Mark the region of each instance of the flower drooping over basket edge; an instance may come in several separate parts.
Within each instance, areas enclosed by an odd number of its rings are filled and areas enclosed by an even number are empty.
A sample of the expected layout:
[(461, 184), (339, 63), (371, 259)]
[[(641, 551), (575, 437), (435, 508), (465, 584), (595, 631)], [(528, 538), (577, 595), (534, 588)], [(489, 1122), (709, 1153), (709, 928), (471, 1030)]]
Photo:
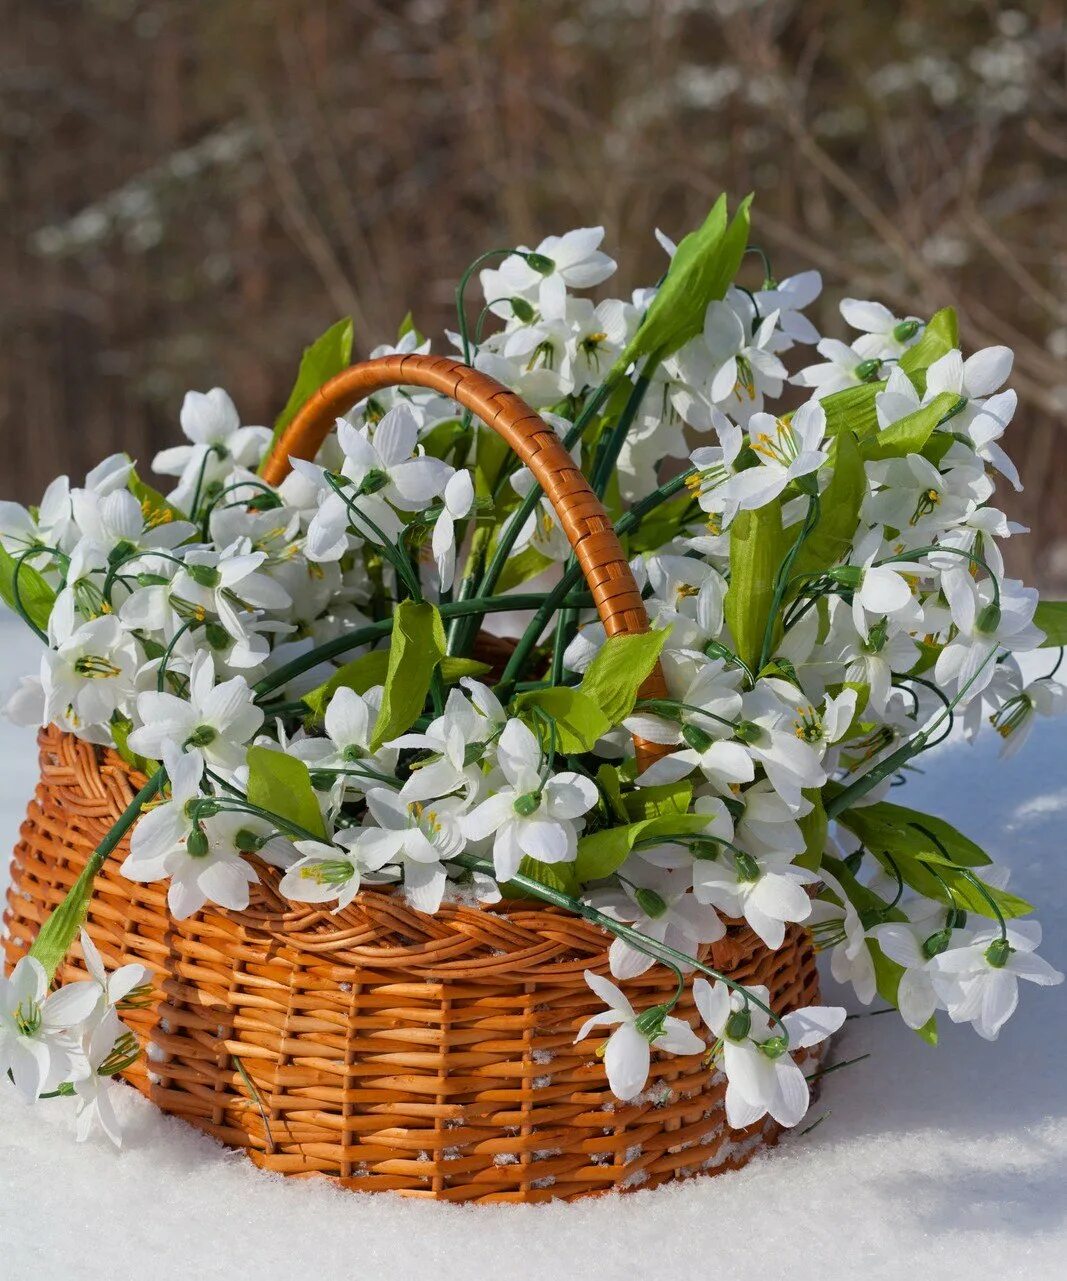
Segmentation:
[[(77, 488), (58, 478), (35, 509), (0, 503), (0, 590), (46, 645), (40, 671), (12, 697), (9, 715), (114, 747), (149, 779), (0, 992), (0, 1067), (26, 1096), (77, 1094), (81, 1132), (96, 1115), (116, 1134), (105, 1086), (136, 1051), (116, 1012), (144, 993), (145, 973), (107, 975), (87, 935), (80, 941), (93, 981), (47, 991), (79, 929), (98, 869), (132, 828), (126, 876), (167, 883), (170, 911), (183, 918), (209, 903), (240, 911), (260, 875), (274, 875), (287, 898), (341, 911), (362, 888), (392, 885), (429, 914), (447, 897), (535, 896), (599, 923), (611, 936), (611, 976), (586, 975), (606, 1009), (576, 1032), (602, 1051), (612, 1089), (624, 1101), (642, 1092), (652, 1051), (710, 1055), (726, 1073), (728, 1123), (739, 1129), (768, 1114), (791, 1126), (807, 1111), (808, 1085), (792, 1054), (831, 1035), (845, 1011), (819, 1006), (780, 1016), (761, 987), (746, 989), (708, 965), (706, 947), (742, 918), (772, 951), (791, 922), (805, 923), (864, 1005), (879, 997), (930, 1042), (939, 1012), (993, 1040), (1016, 1005), (1019, 979), (1047, 985), (1063, 978), (1036, 954), (1041, 930), (981, 848), (943, 821), (886, 799), (916, 758), (961, 722), (969, 738), (990, 722), (1013, 752), (1036, 717), (1067, 708), (1056, 659), (1027, 679), (1016, 656), (1065, 639), (1067, 610), (1006, 576), (998, 541), (1023, 531), (994, 506), (996, 483), (1020, 484), (1000, 441), (1016, 408), (1006, 347), (961, 354), (952, 310), (921, 320), (854, 298), (840, 304), (850, 341), (820, 337), (805, 312), (822, 288), (816, 271), (775, 281), (765, 254), (748, 246), (748, 201), (728, 220), (725, 199), (675, 248), (660, 285), (594, 304), (585, 294), (616, 271), (596, 227), (478, 258), (457, 288), (459, 327), (444, 347), (517, 393), (558, 433), (614, 519), (652, 621), (648, 634), (604, 637), (557, 515), (533, 477), (495, 434), (444, 396), (407, 386), (353, 405), (319, 453), (274, 486), (262, 476), (264, 459), (307, 398), (352, 360), (352, 323), (342, 320), (305, 351), (291, 399), (272, 430), (246, 426), (224, 390), (187, 393), (180, 416), (187, 443), (161, 452), (153, 468), (172, 482), (166, 497), (144, 482), (126, 455), (106, 459)], [(656, 964), (693, 985), (703, 1036), (663, 1004), (635, 1010), (625, 984)], [(479, 634), (506, 612), (521, 632), (498, 679), (474, 656)], [(381, 355), (430, 351), (409, 320)], [(485, 306), (470, 326), (465, 294), (479, 267)], [(639, 768), (630, 735), (672, 749)], [(658, 661), (667, 695), (641, 696)]]

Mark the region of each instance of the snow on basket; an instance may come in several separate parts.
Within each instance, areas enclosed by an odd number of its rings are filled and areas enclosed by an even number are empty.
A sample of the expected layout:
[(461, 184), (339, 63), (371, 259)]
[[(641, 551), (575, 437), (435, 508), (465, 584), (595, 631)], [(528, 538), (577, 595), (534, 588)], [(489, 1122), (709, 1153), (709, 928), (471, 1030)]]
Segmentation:
[[(820, 1058), (845, 1011), (819, 1004), (816, 949), (868, 1005), (877, 996), (931, 1042), (940, 1012), (992, 1039), (1015, 1007), (1020, 979), (1048, 985), (1062, 978), (1035, 954), (1040, 930), (978, 845), (943, 821), (884, 799), (912, 761), (962, 719), (969, 735), (990, 719), (1010, 750), (1065, 699), (1055, 669), (1027, 684), (1013, 654), (1063, 639), (1066, 611), (1005, 576), (996, 540), (1020, 531), (993, 506), (994, 472), (1019, 482), (999, 440), (1014, 410), (1006, 348), (960, 355), (953, 312), (899, 319), (874, 302), (841, 303), (855, 341), (821, 340), (804, 311), (821, 289), (814, 271), (782, 281), (747, 279), (748, 201), (729, 220), (724, 198), (675, 249), (661, 286), (596, 304), (578, 295), (615, 271), (595, 227), (478, 259), (486, 303), (472, 332), (460, 284), (456, 359), (434, 355), (415, 329), (351, 366), (352, 324), (342, 320), (305, 351), (290, 400), (273, 428), (245, 427), (223, 390), (187, 394), (180, 418), (188, 442), (158, 455), (154, 470), (176, 480), (164, 498), (120, 454), (73, 487), (61, 476), (34, 509), (0, 503), (0, 590), (45, 644), (40, 676), (23, 682), (7, 712), (40, 728), (41, 780), (16, 849), (0, 995), (0, 1069), (27, 1099), (71, 1097), (80, 1135), (98, 1125), (120, 1143), (109, 1094), (117, 1077), (272, 1171), (330, 1176), (346, 1187), (461, 1201), (564, 1199), (735, 1167), (806, 1115)], [(824, 360), (804, 367), (795, 354), (813, 343)]]

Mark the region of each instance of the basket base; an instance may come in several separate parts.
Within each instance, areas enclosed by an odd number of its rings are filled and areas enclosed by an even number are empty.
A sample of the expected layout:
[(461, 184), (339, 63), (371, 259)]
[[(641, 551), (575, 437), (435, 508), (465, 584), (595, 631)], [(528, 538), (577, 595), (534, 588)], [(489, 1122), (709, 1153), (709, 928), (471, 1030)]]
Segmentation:
[[(99, 875), (86, 926), (109, 967), (136, 960), (154, 972), (151, 1004), (124, 1015), (146, 1051), (125, 1077), (160, 1108), (248, 1155), (261, 1168), (294, 1176), (322, 1176), (354, 1191), (384, 1191), (449, 1202), (535, 1202), (654, 1187), (678, 1179), (738, 1168), (779, 1137), (770, 1120), (734, 1133), (725, 1125), (723, 1077), (696, 1057), (654, 1056), (647, 1090), (629, 1105), (613, 1099), (597, 1051), (604, 1034), (574, 1045), (575, 1030), (601, 1005), (582, 979), (585, 968), (607, 973), (607, 938), (597, 927), (554, 909), (513, 901), (492, 909), (447, 902), (435, 918), (416, 913), (397, 894), (366, 892), (340, 913), (295, 908), (277, 895), (267, 868), (246, 912), (204, 911), (183, 922), (169, 917), (163, 887), (131, 883), (120, 874), (121, 848)], [(3, 949), (9, 967), (21, 957), (141, 782), (117, 756), (50, 728), (40, 735), (42, 776), (15, 851)], [(782, 1012), (818, 1001), (818, 978), (810, 936), (793, 926), (782, 949), (771, 954), (746, 927), (735, 926), (710, 951), (710, 963), (740, 982), (765, 984)], [(672, 996), (674, 976), (653, 970), (626, 986), (638, 1009)], [(85, 976), (74, 957), (60, 969), (61, 982)], [(675, 1012), (697, 1026), (697, 1015), (688, 993)]]

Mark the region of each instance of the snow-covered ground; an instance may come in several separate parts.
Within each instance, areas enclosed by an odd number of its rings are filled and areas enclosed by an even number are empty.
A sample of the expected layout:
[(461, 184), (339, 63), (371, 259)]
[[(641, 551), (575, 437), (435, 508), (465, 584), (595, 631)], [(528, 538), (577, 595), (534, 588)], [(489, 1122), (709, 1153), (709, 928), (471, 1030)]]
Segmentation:
[[(23, 1107), (10, 1090), (0, 1089), (0, 1277), (83, 1281), (144, 1274), (161, 1281), (224, 1277), (232, 1281), (331, 1281), (352, 1276), (382, 1281), (482, 1276), (559, 1281), (662, 1277), (688, 1281), (788, 1276), (792, 1281), (929, 1276), (943, 1281), (980, 1275), (1034, 1281), (1063, 1276), (1067, 1245), (1067, 1029), (1064, 989), (1030, 989), (996, 1045), (949, 1024), (938, 1050), (929, 1049), (892, 1016), (851, 1020), (834, 1048), (837, 1058), (872, 1057), (827, 1078), (813, 1117), (826, 1113), (823, 1123), (738, 1172), (658, 1191), (552, 1207), (455, 1208), (390, 1198), (341, 1194), (325, 1185), (268, 1176), (125, 1091), (126, 1149), (116, 1154), (102, 1140), (76, 1145), (62, 1103)], [(1021, 756), (1002, 764), (991, 741), (973, 749), (953, 742), (924, 758), (926, 773), (908, 786), (907, 803), (939, 811), (1014, 869), (1013, 889), (1041, 900), (1048, 960), (1067, 969), (1064, 885), (1067, 881), (1067, 721), (1041, 723)], [(0, 846), (10, 847), (36, 775), (32, 735), (4, 724), (0, 729)], [(35, 642), (0, 618), (1, 694), (36, 663)]]

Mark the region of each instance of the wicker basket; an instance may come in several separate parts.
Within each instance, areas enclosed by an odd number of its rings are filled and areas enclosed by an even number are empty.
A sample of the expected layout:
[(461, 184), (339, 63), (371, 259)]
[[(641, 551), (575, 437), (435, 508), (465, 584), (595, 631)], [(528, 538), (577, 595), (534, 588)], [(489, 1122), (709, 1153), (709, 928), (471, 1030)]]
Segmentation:
[[(587, 967), (607, 974), (607, 938), (596, 926), (566, 913), (524, 901), (488, 908), (447, 902), (436, 917), (415, 912), (395, 893), (367, 891), (340, 913), (290, 904), (276, 893), (277, 873), (261, 864), (250, 907), (242, 913), (213, 908), (178, 922), (167, 913), (165, 887), (128, 882), (118, 871), (125, 843), (98, 876), (87, 927), (109, 966), (139, 960), (156, 976), (152, 1003), (128, 1018), (148, 1052), (126, 1074), (152, 1101), (276, 1172), (328, 1175), (347, 1188), (459, 1201), (538, 1201), (641, 1186), (738, 1166), (778, 1135), (773, 1121), (732, 1133), (724, 1121), (724, 1079), (698, 1057), (654, 1056), (648, 1088), (636, 1102), (621, 1104), (611, 1095), (597, 1051), (601, 1036), (573, 1045), (579, 1025), (601, 1005), (582, 979)], [(324, 388), (291, 424), (268, 474), (275, 482), (284, 475), (289, 455), (313, 456), (336, 415), (372, 392), (394, 384), (432, 386), (465, 405), (504, 436), (538, 477), (561, 516), (609, 634), (647, 628), (643, 604), (608, 518), (555, 435), (508, 390), (452, 361), (408, 356), (355, 365)], [(41, 780), (16, 847), (4, 947), (9, 966), (25, 953), (47, 915), (60, 902), (90, 854), (144, 780), (117, 756), (50, 727), (41, 733)], [(771, 954), (747, 927), (735, 925), (708, 952), (711, 964), (742, 982), (768, 986), (774, 1007), (784, 1012), (819, 999), (811, 938), (792, 926), (782, 948)], [(673, 995), (674, 976), (660, 966), (626, 986), (639, 1007)], [(82, 974), (73, 957), (59, 971), (63, 982)], [(698, 1024), (688, 994), (675, 1013)], [(655, 745), (637, 743), (642, 759), (655, 755)]]

